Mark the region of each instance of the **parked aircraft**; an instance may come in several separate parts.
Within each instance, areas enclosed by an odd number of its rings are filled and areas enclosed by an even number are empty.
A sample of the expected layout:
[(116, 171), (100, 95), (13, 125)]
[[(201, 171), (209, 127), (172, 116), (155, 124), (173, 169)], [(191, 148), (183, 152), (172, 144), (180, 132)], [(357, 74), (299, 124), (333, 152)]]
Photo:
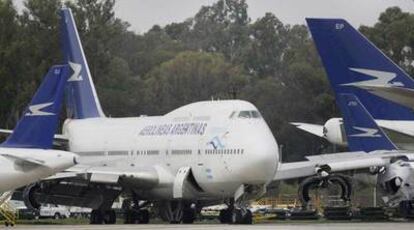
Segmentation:
[[(65, 8), (61, 12), (62, 33), (64, 40), (64, 56), (74, 71), (67, 85), (67, 109), (69, 116), (64, 124), (62, 137), (56, 140), (67, 144), (68, 149), (80, 155), (80, 164), (39, 183), (28, 186), (23, 190), (23, 198), (29, 206), (36, 208), (41, 203), (49, 203), (92, 208), (91, 223), (96, 224), (106, 223), (111, 224), (115, 223), (115, 212), (111, 208), (113, 201), (121, 194), (127, 198), (123, 205), (126, 223), (149, 223), (149, 214), (146, 208), (150, 204), (158, 211), (161, 218), (172, 223), (192, 223), (203, 206), (226, 203), (228, 207), (220, 212), (220, 222), (225, 223), (252, 223), (252, 214), (247, 208), (247, 202), (264, 194), (270, 182), (289, 178), (323, 174), (325, 178), (333, 179), (331, 172), (360, 169), (389, 164), (389, 159), (382, 156), (364, 154), (364, 158), (359, 158), (355, 155), (347, 154), (337, 161), (314, 161), (285, 164), (280, 164), (278, 160), (278, 147), (275, 139), (266, 123), (255, 106), (248, 102), (239, 100), (207, 101), (197, 102), (183, 106), (161, 116), (145, 116), (126, 118), (111, 118), (105, 117), (100, 105), (71, 11)], [(343, 177), (339, 175), (334, 176), (339, 180)]]
[(34, 182), (40, 179), (45, 178), (75, 165), (77, 157), (74, 153), (51, 149), (54, 135), (58, 125), (58, 119), (63, 99), (64, 88), (70, 72), (69, 66), (54, 66), (50, 69), (41, 85), (10, 136), (0, 146), (0, 192), (6, 192)]
[[(385, 55), (357, 30), (344, 20), (340, 19), (307, 19), (308, 25), (328, 76), (329, 81), (334, 91), (336, 96), (341, 93), (351, 93), (357, 96), (377, 122), (390, 136), (397, 145), (404, 149), (413, 149), (414, 126), (413, 99), (414, 82), (411, 77)], [(296, 122), (292, 123), (301, 129), (320, 137), (326, 138), (329, 142), (340, 145), (348, 145), (341, 118), (331, 118), (323, 125), (312, 124)]]
[[(413, 174), (414, 170), (414, 165), (412, 161), (414, 156), (413, 152), (401, 151), (395, 146), (382, 129), (377, 125), (372, 117), (358, 99), (357, 97), (351, 94), (337, 94), (337, 101), (343, 114), (344, 120), (344, 126), (348, 140), (348, 145), (351, 152), (347, 152), (340, 154), (330, 154), (318, 155), (307, 157), (308, 162), (299, 162), (284, 164), (280, 165), (280, 170), (294, 178), (305, 174), (309, 174), (306, 169), (307, 164), (316, 165), (327, 164), (319, 168), (325, 173), (331, 171), (333, 167), (358, 167), (358, 164), (364, 164), (364, 159), (372, 162), (372, 167), (368, 170), (370, 174), (377, 175), (377, 183), (383, 198), (384, 203), (391, 207), (400, 207), (405, 214), (413, 211), (413, 205), (414, 191), (412, 187), (414, 180)], [(324, 186), (330, 183), (338, 183), (342, 189), (341, 195), (345, 201), (349, 201), (351, 188), (350, 178), (333, 174), (329, 177), (325, 177), (321, 172), (319, 175), (309, 177), (301, 182), (300, 191), (300, 197), (305, 204), (310, 201), (309, 192), (309, 188)], [(346, 163), (346, 158), (354, 160), (351, 164)], [(276, 174), (276, 177), (285, 175)], [(360, 159), (359, 163), (356, 159)]]

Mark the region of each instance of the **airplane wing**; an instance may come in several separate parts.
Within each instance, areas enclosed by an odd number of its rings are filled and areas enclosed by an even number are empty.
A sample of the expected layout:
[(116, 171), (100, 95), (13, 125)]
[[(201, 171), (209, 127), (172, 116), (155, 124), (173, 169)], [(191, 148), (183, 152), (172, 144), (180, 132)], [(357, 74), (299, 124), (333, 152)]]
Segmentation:
[(119, 183), (124, 183), (133, 182), (140, 185), (144, 188), (149, 188), (157, 185), (159, 181), (159, 177), (156, 169), (152, 167), (142, 168), (132, 168), (130, 169), (126, 168), (114, 167), (102, 166), (92, 167), (89, 165), (85, 165), (79, 164), (75, 166), (45, 179), (49, 181), (53, 180), (66, 179), (81, 179), (87, 181), (90, 183), (97, 183), (110, 184), (115, 185)]
[(312, 124), (308, 123), (294, 122), (289, 123), (295, 126), (300, 129), (312, 134), (318, 136), (322, 138), (325, 138), (323, 130), (323, 125)]
[(414, 153), (411, 153), (399, 151), (374, 151), (368, 154), (368, 153), (362, 151), (358, 152), (348, 152), (307, 156), (307, 161), (294, 162), (290, 163), (281, 163), (274, 178), (274, 181), (291, 179), (316, 175), (321, 170), (325, 171), (328, 173), (362, 170), (366, 170), (372, 167), (378, 167), (385, 166), (395, 159), (414, 159)]

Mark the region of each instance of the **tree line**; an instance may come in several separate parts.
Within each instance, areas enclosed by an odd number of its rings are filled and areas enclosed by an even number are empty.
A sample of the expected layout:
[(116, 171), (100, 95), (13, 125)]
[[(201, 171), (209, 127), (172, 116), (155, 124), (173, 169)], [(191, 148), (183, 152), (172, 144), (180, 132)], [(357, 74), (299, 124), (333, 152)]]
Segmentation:
[[(212, 5), (203, 7), (192, 17), (184, 21), (163, 26), (155, 25), (142, 35), (129, 30), (129, 23), (117, 17), (114, 11), (115, 0), (79, 0), (62, 3), (73, 10), (82, 42), (104, 111), (109, 116), (116, 117), (164, 114), (178, 107), (195, 101), (217, 99), (241, 99), (250, 101), (257, 106), (271, 128), (279, 144), (283, 146), (283, 159), (287, 161), (300, 160), (306, 154), (321, 152), (321, 140), (297, 130), (288, 123), (298, 121), (322, 123), (329, 118), (339, 114), (321, 62), (306, 26), (284, 24), (272, 12), (252, 21), (247, 12), (248, 6), (245, 0), (219, 0)], [(22, 12), (17, 11), (12, 0), (0, 0), (0, 128), (12, 128), (49, 67), (54, 64), (62, 63), (59, 23), (59, 10), (62, 6), (61, 0), (26, 0)], [(361, 31), (404, 69), (413, 75), (414, 14), (403, 12), (396, 6), (383, 11), (374, 26), (360, 26)]]

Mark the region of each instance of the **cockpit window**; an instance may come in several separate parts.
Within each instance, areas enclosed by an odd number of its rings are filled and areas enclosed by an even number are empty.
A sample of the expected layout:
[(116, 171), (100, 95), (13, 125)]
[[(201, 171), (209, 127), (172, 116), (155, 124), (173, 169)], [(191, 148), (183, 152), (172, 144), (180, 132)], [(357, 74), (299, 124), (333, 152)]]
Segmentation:
[(232, 119), (236, 113), (236, 111), (234, 111), (230, 114), (229, 118)]
[(250, 111), (242, 111), (240, 112), (238, 117), (241, 118), (251, 118), (251, 114)]
[(255, 118), (261, 118), (261, 114), (257, 111), (251, 111), (252, 117)]
[(257, 111), (240, 111), (239, 115), (237, 116), (240, 118), (261, 118), (261, 114)]

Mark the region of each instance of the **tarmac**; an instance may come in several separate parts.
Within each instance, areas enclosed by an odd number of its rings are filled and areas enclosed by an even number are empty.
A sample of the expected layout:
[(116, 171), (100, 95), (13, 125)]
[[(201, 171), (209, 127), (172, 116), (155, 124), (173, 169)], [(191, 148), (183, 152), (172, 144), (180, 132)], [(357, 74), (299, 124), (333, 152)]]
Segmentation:
[(413, 229), (414, 225), (413, 222), (353, 222), (331, 223), (317, 223), (305, 222), (303, 223), (276, 223), (245, 225), (228, 225), (206, 224), (180, 225), (170, 225), (166, 224), (162, 225), (157, 224), (139, 225), (18, 225), (9, 229), (29, 229), (38, 230), (42, 229), (71, 230), (102, 230), (111, 229), (128, 230), (132, 229), (147, 230), (190, 229), (201, 230), (212, 230), (216, 229), (225, 230), (240, 229), (275, 230), (332, 230), (353, 229), (376, 230), (380, 230), (399, 229), (397, 230)]

